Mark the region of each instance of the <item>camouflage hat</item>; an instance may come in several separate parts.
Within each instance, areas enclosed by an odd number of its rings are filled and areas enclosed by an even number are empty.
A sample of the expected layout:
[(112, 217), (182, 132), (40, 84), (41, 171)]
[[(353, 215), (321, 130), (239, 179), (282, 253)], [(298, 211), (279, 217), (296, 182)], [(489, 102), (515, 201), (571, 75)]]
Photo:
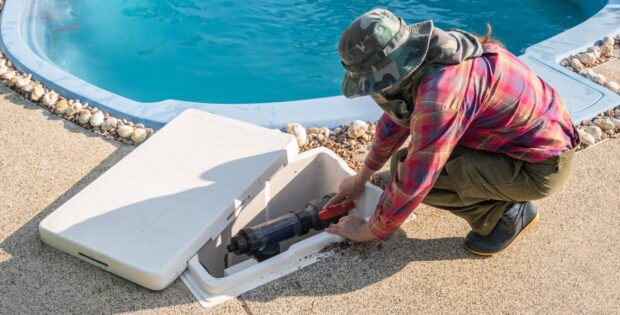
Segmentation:
[(343, 65), (346, 70), (342, 85), (343, 95), (349, 98), (373, 94), (387, 89), (395, 84), (399, 83), (420, 66), (426, 57), (433, 28), (433, 23), (429, 20), (407, 26), (404, 21), (386, 9), (375, 9), (360, 16), (347, 27), (340, 38), (339, 47), (339, 54)]

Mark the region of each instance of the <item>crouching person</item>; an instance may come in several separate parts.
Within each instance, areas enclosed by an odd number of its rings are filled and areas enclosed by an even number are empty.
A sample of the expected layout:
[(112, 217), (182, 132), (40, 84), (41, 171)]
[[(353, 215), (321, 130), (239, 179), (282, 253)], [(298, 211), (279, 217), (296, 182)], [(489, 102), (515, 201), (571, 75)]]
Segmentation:
[[(385, 9), (376, 9), (359, 17), (344, 31), (339, 44), (339, 53), (346, 72), (343, 82), (343, 94), (349, 98), (370, 95), (385, 113), (379, 119), (373, 144), (362, 168), (358, 174), (343, 181), (330, 204), (358, 197), (366, 181), (391, 158), (392, 181), (388, 183), (373, 215), (368, 222), (359, 217), (347, 216), (327, 230), (359, 243), (375, 239), (387, 240), (421, 202), (445, 210), (466, 220), (472, 228), (465, 238), (465, 249), (480, 255), (492, 255), (503, 250), (538, 221), (539, 215), (531, 200), (544, 198), (558, 191), (567, 181), (579, 139), (567, 110), (558, 94), (517, 58), (490, 37), (490, 28), (485, 39), (460, 30), (445, 31), (435, 27), (431, 20), (409, 25)], [(410, 135), (411, 139), (407, 148), (398, 150)]]

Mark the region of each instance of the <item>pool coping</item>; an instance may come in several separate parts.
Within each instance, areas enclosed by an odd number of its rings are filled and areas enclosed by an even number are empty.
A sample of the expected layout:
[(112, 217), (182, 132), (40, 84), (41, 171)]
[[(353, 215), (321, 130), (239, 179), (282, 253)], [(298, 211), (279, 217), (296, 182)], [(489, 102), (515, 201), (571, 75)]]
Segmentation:
[[(339, 96), (294, 101), (250, 104), (215, 104), (168, 100), (151, 103), (138, 102), (115, 94), (95, 86), (64, 71), (35, 54), (23, 39), (20, 23), (27, 9), (26, 1), (7, 0), (4, 6), (0, 23), (0, 47), (18, 70), (32, 74), (33, 78), (67, 98), (72, 98), (89, 103), (117, 117), (132, 120), (152, 128), (159, 129), (187, 108), (196, 108), (216, 114), (267, 127), (281, 128), (290, 122), (298, 122), (307, 127), (314, 126), (323, 126), (334, 127), (356, 119), (367, 120), (376, 120), (381, 115), (381, 111), (369, 97), (349, 99)], [(559, 63), (564, 57), (583, 50), (604, 36), (620, 33), (620, 0), (600, 0), (596, 2), (589, 0), (571, 0), (587, 13), (605, 1), (604, 7), (590, 18), (570, 29), (526, 49), (525, 54), (518, 56), (543, 79), (556, 89), (566, 103), (574, 123), (591, 118), (604, 111), (620, 104), (620, 96), (562, 67)]]

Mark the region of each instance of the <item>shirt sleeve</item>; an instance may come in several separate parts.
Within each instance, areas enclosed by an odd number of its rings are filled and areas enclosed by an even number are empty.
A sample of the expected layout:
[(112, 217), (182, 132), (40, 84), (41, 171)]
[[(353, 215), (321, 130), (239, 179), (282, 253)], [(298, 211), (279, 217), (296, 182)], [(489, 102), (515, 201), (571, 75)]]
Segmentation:
[(454, 148), (466, 129), (468, 124), (459, 106), (443, 103), (447, 95), (441, 95), (451, 92), (434, 90), (428, 93), (419, 93), (425, 90), (420, 88), (412, 117), (410, 128), (412, 139), (408, 147), (408, 154), (403, 160), (399, 161), (395, 178), (386, 187), (379, 201), (376, 209), (368, 224), (371, 232), (378, 238), (382, 240), (387, 240), (421, 202), (431, 189)]
[(370, 150), (364, 162), (365, 166), (374, 171), (376, 171), (380, 169), (394, 153), (405, 141), (410, 136), (409, 128), (404, 127), (394, 122), (387, 114), (383, 114), (377, 123), (374, 140)]

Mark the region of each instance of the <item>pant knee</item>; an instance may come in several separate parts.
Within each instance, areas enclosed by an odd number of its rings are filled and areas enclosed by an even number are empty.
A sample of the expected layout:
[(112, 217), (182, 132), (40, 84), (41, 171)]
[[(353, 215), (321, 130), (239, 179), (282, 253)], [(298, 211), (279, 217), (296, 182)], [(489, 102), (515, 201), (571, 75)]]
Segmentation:
[(561, 190), (562, 186), (560, 185), (547, 185), (540, 187), (541, 186), (538, 187), (537, 192), (534, 197), (533, 200), (542, 199), (546, 198), (556, 193)]

